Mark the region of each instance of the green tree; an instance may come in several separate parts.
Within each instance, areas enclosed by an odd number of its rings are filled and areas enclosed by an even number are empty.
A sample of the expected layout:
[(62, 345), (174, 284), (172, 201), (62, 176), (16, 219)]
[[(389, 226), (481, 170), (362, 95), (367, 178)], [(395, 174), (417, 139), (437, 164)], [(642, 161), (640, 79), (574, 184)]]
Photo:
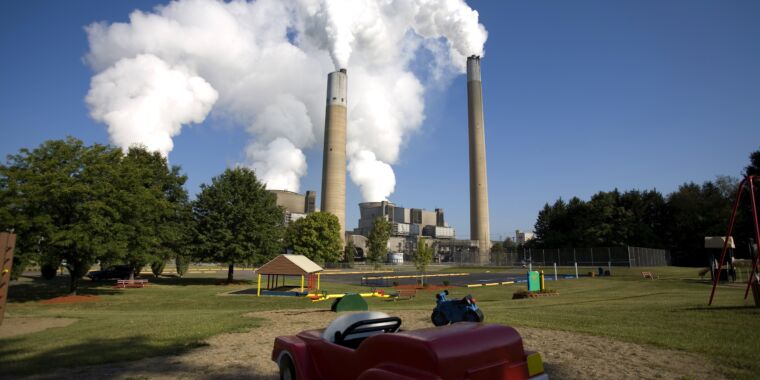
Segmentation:
[(143, 147), (131, 147), (122, 161), (120, 173), (121, 216), (123, 222), (127, 227), (128, 247), (122, 260), (132, 266), (133, 274), (147, 264), (155, 262), (164, 262), (174, 256), (186, 244), (190, 218), (188, 196), (183, 186), (188, 178), (181, 174), (179, 166), (170, 167), (166, 159), (157, 152), (149, 152)]
[(760, 150), (751, 153), (750, 158), (750, 165), (745, 168), (746, 175), (760, 175)]
[(114, 255), (124, 255), (126, 250), (126, 227), (121, 220), (121, 199), (118, 187), (118, 173), (122, 154), (120, 150), (101, 145), (85, 146), (82, 141), (70, 137), (65, 140), (46, 141), (34, 150), (22, 149), (18, 154), (9, 156), (7, 164), (0, 166), (0, 196), (3, 200), (0, 215), (0, 230), (14, 229), (17, 234), (17, 254), (25, 260), (35, 257), (37, 262), (65, 260), (70, 276), (70, 294), (76, 294), (79, 280), (98, 259)]
[(357, 250), (354, 243), (352, 239), (348, 239), (344, 251), (344, 258), (349, 268), (353, 268), (356, 255), (357, 255)]
[(198, 255), (206, 260), (212, 260), (229, 264), (227, 282), (232, 282), (235, 263), (248, 263), (257, 265), (265, 263), (281, 250), (284, 227), (284, 217), (283, 210), (277, 206), (275, 195), (267, 191), (263, 184), (259, 182), (252, 170), (245, 168), (226, 169), (222, 175), (213, 178), (211, 185), (201, 184), (201, 191), (193, 205), (193, 213), (196, 220), (198, 247)]
[(367, 260), (372, 263), (375, 269), (378, 269), (386, 258), (388, 250), (387, 246), (390, 235), (390, 224), (384, 217), (378, 217), (375, 221), (371, 230), (370, 231), (367, 242), (368, 249)]
[(421, 276), (421, 285), (425, 286), (424, 285), (424, 279), (426, 272), (427, 267), (430, 263), (432, 259), (433, 253), (432, 248), (427, 245), (427, 240), (423, 237), (419, 237), (417, 241), (417, 247), (416, 251), (414, 255), (414, 263), (417, 270)]
[(286, 244), (294, 253), (303, 255), (316, 262), (323, 264), (326, 262), (335, 262), (339, 260), (342, 254), (342, 242), (340, 236), (340, 226), (338, 218), (333, 214), (325, 212), (314, 212), (289, 224), (286, 235)]

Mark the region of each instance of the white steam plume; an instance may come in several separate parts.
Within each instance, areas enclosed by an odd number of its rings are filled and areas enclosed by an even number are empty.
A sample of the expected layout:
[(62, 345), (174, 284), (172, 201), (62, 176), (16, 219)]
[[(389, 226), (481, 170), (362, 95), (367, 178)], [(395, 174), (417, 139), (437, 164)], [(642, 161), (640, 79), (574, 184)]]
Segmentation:
[(246, 150), (247, 163), (269, 187), (299, 191), (300, 179), (307, 171), (303, 149), (321, 146), (324, 118), (326, 74), (334, 68), (347, 68), (349, 75), (348, 168), (353, 182), (360, 186), (365, 201), (385, 200), (394, 190), (396, 180), (391, 167), (398, 159), (401, 147), (424, 120), (424, 85), (409, 68), (420, 49), (427, 49), (435, 59), (428, 69), (431, 78), (442, 78), (465, 70), (465, 56), (482, 53), (487, 34), (478, 21), (478, 15), (461, 0), (270, 0), (221, 2), (210, 0), (178, 0), (149, 12), (133, 11), (128, 23), (95, 23), (86, 28), (91, 48), (85, 59), (96, 72), (87, 99), (94, 119), (107, 123), (112, 141), (124, 148), (137, 142), (166, 154), (172, 149), (172, 139), (186, 123), (202, 123), (212, 106), (215, 114), (244, 125), (252, 138)]

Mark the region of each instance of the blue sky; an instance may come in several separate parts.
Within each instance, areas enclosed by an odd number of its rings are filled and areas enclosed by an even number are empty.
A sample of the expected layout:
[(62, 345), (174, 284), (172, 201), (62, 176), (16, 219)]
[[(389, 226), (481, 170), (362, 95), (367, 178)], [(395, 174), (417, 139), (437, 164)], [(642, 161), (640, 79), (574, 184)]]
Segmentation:
[[(756, 1), (470, 1), (489, 33), (482, 62), (492, 239), (512, 236), (515, 229), (531, 230), (538, 210), (547, 202), (577, 196), (585, 199), (599, 190), (657, 189), (667, 194), (686, 181), (704, 182), (718, 175), (739, 175), (751, 152), (760, 148), (760, 2)], [(0, 154), (5, 155), (71, 134), (88, 142), (109, 142), (105, 126), (90, 120), (84, 100), (93, 73), (82, 61), (88, 47), (84, 26), (96, 21), (126, 21), (132, 9), (150, 10), (156, 1), (0, 1)], [(397, 186), (391, 200), (406, 207), (445, 208), (447, 221), (455, 227), (460, 238), (469, 235), (466, 88), (464, 75), (457, 76), (446, 88), (426, 92), (426, 121), (406, 144), (395, 168)], [(169, 158), (189, 176), (188, 189), (191, 193), (229, 166), (242, 161), (247, 135), (223, 120), (209, 118), (202, 124), (183, 129)], [(321, 146), (307, 151), (308, 173), (302, 180), (301, 190), (321, 188)], [(356, 226), (360, 193), (349, 180), (347, 202), (347, 227)]]

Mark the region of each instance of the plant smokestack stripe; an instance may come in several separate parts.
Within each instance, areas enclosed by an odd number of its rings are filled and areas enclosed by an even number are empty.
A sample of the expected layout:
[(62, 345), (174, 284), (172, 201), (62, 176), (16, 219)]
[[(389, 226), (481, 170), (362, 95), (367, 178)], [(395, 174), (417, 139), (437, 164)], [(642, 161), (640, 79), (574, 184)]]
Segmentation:
[(341, 229), (341, 240), (344, 240), (345, 230), (345, 205), (346, 183), (346, 141), (347, 119), (347, 74), (345, 68), (328, 75), (324, 141), (322, 183), (321, 211), (328, 212), (338, 217)]
[(479, 260), (481, 264), (488, 264), (490, 257), (490, 235), (486, 157), (482, 95), (482, 88), (480, 64), (480, 57), (474, 55), (467, 58), (468, 119), (469, 145), (470, 195), (470, 240), (478, 240), (479, 254)]

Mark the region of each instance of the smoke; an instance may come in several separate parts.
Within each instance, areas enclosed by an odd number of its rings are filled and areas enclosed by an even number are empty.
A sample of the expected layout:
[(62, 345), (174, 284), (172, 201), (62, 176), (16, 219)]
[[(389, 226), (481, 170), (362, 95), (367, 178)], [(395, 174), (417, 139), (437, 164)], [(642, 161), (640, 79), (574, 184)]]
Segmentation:
[(269, 188), (299, 191), (301, 177), (308, 171), (303, 150), (322, 146), (327, 72), (340, 68), (349, 68), (347, 165), (352, 181), (360, 187), (365, 201), (385, 200), (394, 190), (395, 178), (391, 165), (397, 162), (403, 145), (423, 122), (425, 86), (410, 68), (423, 49), (435, 58), (426, 66), (428, 77), (437, 80), (464, 72), (468, 55), (482, 54), (487, 34), (474, 11), (461, 0), (270, 0), (221, 2), (210, 0), (177, 0), (148, 12), (133, 11), (127, 23), (95, 23), (86, 27), (90, 48), (85, 60), (95, 72), (86, 100), (94, 119), (106, 123), (113, 143), (125, 148), (137, 142), (168, 156), (173, 147), (172, 139), (186, 124), (203, 122), (210, 113), (245, 127), (250, 136), (243, 165), (252, 167)]

